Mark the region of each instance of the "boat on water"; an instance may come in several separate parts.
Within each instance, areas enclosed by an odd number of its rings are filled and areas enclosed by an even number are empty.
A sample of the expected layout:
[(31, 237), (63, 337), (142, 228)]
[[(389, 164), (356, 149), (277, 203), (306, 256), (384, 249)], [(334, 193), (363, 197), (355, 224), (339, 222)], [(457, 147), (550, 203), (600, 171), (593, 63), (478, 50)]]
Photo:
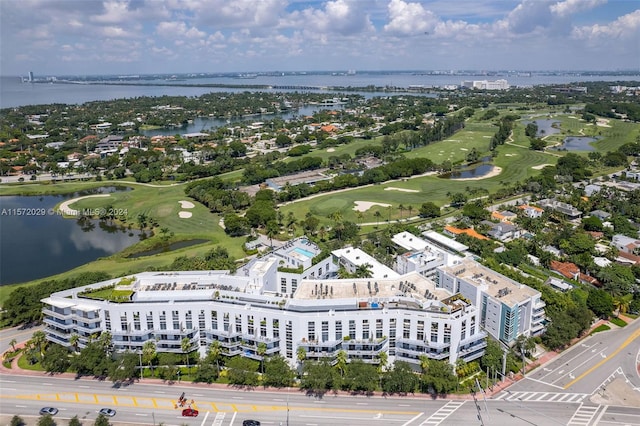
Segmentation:
[(257, 74), (239, 74), (235, 76), (232, 78), (241, 79), (253, 79), (257, 78)]

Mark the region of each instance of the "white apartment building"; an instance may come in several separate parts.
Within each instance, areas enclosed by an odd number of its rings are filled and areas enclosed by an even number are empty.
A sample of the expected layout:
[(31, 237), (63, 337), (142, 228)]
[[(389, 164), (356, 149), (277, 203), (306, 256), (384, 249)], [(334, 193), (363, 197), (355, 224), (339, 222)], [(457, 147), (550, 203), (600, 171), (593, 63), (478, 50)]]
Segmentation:
[(503, 79), (499, 79), (494, 81), (483, 80), (473, 81), (463, 81), (461, 85), (466, 88), (482, 90), (505, 90), (509, 89), (509, 85), (507, 80)]
[[(328, 358), (333, 360), (339, 351), (345, 351), (349, 359), (360, 359), (372, 363), (379, 363), (379, 353), (386, 352), (390, 363), (399, 360), (410, 362), (418, 368), (421, 355), (454, 363), (458, 359), (470, 361), (484, 355), (486, 333), (482, 330), (480, 313), (470, 298), (448, 290), (416, 272), (387, 274), (365, 279), (319, 279), (334, 275), (338, 267), (332, 259), (349, 259), (351, 255), (361, 256), (356, 250), (318, 260), (319, 249), (310, 241), (300, 237), (274, 253), (245, 266), (235, 275), (222, 271), (148, 272), (58, 292), (43, 300), (45, 331), (48, 340), (69, 347), (73, 334), (78, 335), (80, 348), (86, 346), (92, 336), (103, 331), (111, 332), (114, 350), (140, 352), (145, 341), (154, 340), (158, 352), (183, 353), (182, 340), (188, 338), (191, 348), (204, 356), (211, 342), (219, 341), (226, 355), (240, 355), (259, 360), (264, 356), (280, 354), (293, 366), (297, 363), (297, 348), (304, 348), (308, 359)], [(129, 296), (117, 301), (90, 298), (90, 291), (109, 286), (129, 292)], [(302, 272), (295, 271), (296, 264)]]
[(546, 320), (544, 308), (545, 304), (541, 299), (540, 292), (494, 271), (467, 257), (460, 264), (438, 268), (437, 286), (452, 293), (459, 293), (467, 299), (478, 308), (480, 324), (490, 335), (508, 345), (513, 344), (519, 335), (534, 336), (542, 334), (545, 329), (544, 324)]
[(463, 258), (440, 248), (406, 231), (404, 231), (393, 236), (392, 241), (397, 245), (409, 251), (396, 257), (394, 269), (400, 274), (404, 274), (415, 271), (424, 276), (431, 279), (435, 279), (437, 272), (437, 268), (443, 266), (450, 266), (460, 262)]

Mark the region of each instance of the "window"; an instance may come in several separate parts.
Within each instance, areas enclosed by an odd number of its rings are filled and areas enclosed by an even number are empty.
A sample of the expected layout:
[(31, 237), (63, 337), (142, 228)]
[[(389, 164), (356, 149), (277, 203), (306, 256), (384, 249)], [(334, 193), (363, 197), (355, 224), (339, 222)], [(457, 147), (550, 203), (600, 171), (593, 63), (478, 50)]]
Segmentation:
[(191, 330), (193, 327), (192, 316), (192, 312), (188, 310), (185, 316), (186, 328), (187, 330)]
[(147, 329), (149, 330), (153, 330), (154, 329), (153, 316), (153, 312), (148, 312), (146, 316), (147, 325)]
[(369, 325), (369, 321), (365, 319), (362, 324), (362, 338), (365, 339), (369, 339), (370, 335)]
[(127, 318), (126, 314), (122, 314), (120, 317), (121, 327), (122, 331), (128, 331), (128, 327)]
[(403, 324), (403, 338), (405, 339), (409, 339), (410, 337), (410, 330), (411, 320), (409, 319), (404, 319)]
[(279, 320), (273, 318), (272, 323), (273, 337), (276, 338), (280, 337), (279, 336)]
[(135, 312), (133, 313), (134, 325), (134, 329), (137, 331), (141, 330), (140, 314), (139, 312)]
[(350, 339), (356, 339), (356, 329), (355, 320), (349, 320), (349, 335)]
[(417, 340), (422, 341), (426, 340), (425, 339), (424, 326), (424, 321), (422, 320), (418, 320), (417, 323)]
[(435, 322), (432, 322), (431, 325), (431, 332), (430, 341), (435, 343), (436, 342), (438, 341), (438, 332), (439, 324)]
[(327, 321), (323, 321), (321, 325), (322, 329), (322, 341), (325, 342), (329, 340), (329, 322)]
[(376, 319), (376, 338), (380, 339), (381, 338), (383, 337), (383, 320), (381, 319)]
[(109, 311), (105, 311), (105, 325), (106, 329), (110, 331), (111, 330), (111, 326), (110, 313)]
[(295, 293), (295, 292), (297, 288), (297, 279), (293, 279), (291, 280), (292, 288), (291, 290), (292, 294)]
[(335, 340), (340, 341), (338, 340), (342, 340), (343, 336), (342, 331), (342, 321), (339, 320), (335, 322)]
[(180, 328), (179, 315), (179, 311), (174, 310), (172, 313), (173, 329), (175, 330), (179, 330)]
[(203, 310), (201, 310), (198, 317), (199, 325), (200, 330), (204, 330), (206, 327), (206, 318), (205, 311)]
[(310, 342), (316, 340), (315, 329), (315, 322), (308, 322), (308, 339)]
[(287, 283), (286, 278), (281, 278), (281, 286), (280, 290), (282, 293), (286, 293), (287, 291)]

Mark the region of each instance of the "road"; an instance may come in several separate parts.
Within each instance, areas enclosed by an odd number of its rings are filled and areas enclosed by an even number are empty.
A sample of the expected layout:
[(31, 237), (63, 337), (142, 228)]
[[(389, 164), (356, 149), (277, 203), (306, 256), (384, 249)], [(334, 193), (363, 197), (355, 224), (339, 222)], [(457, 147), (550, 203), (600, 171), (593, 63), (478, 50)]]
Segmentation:
[[(7, 424), (12, 414), (20, 415), (30, 425), (35, 425), (39, 417), (38, 410), (44, 406), (55, 406), (61, 411), (55, 416), (59, 424), (65, 424), (76, 414), (84, 424), (92, 424), (99, 409), (105, 407), (117, 410), (116, 416), (109, 421), (114, 425), (137, 424), (149, 424), (215, 426), (240, 426), (243, 419), (258, 419), (265, 425), (346, 425), (353, 426), (392, 425), (405, 426), (534, 425), (547, 426), (560, 425), (585, 426), (598, 424), (607, 425), (640, 425), (640, 407), (614, 407), (575, 401), (525, 401), (502, 399), (484, 401), (480, 394), (476, 403), (473, 399), (455, 400), (434, 400), (430, 398), (330, 395), (321, 398), (309, 397), (297, 391), (279, 393), (253, 390), (214, 389), (205, 385), (168, 385), (156, 381), (115, 388), (111, 382), (42, 376), (36, 377), (4, 374), (0, 379), (0, 411), (2, 424)], [(182, 391), (200, 412), (198, 418), (183, 418), (175, 404)]]
[(640, 320), (635, 320), (622, 329), (596, 333), (564, 352), (547, 364), (529, 373), (525, 379), (520, 381), (509, 388), (510, 392), (530, 392), (567, 393), (590, 395), (606, 387), (607, 383), (618, 377), (624, 379), (632, 389), (640, 392), (640, 377), (637, 370), (637, 363), (640, 358)]

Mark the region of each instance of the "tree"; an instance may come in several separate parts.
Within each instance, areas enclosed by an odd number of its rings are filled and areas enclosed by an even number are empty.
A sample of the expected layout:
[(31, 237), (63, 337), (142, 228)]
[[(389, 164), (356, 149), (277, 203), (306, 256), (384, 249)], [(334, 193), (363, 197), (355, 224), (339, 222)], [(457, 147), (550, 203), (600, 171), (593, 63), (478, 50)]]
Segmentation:
[(324, 359), (319, 362), (309, 361), (305, 361), (303, 365), (303, 372), (300, 383), (301, 388), (314, 393), (317, 395), (323, 395), (328, 389), (336, 388), (340, 381), (340, 377), (336, 375), (335, 370), (331, 366), (328, 360)]
[(617, 318), (620, 314), (624, 314), (628, 312), (631, 303), (633, 298), (633, 294), (627, 294), (625, 295), (619, 295), (614, 298), (614, 305)]
[(206, 358), (200, 360), (197, 366), (196, 371), (194, 375), (193, 381), (203, 383), (212, 383), (216, 381), (219, 375), (219, 372), (213, 364), (211, 364)]
[(256, 349), (256, 353), (260, 358), (261, 356), (260, 368), (261, 366), (261, 374), (265, 374), (264, 373), (265, 355), (267, 351), (267, 347), (266, 343), (262, 342), (259, 342)]
[(78, 418), (78, 416), (76, 415), (70, 419), (69, 424), (68, 426), (82, 426), (82, 424)]
[(484, 355), (480, 358), (480, 363), (483, 370), (487, 368), (491, 369), (495, 371), (501, 371), (503, 352), (499, 342), (491, 338), (487, 337), (487, 344)]
[(419, 215), (424, 218), (432, 218), (439, 217), (441, 213), (439, 207), (432, 202), (426, 202), (421, 205), (421, 206), (419, 210)]
[(222, 349), (219, 340), (215, 340), (209, 345), (207, 355), (207, 360), (211, 362), (216, 364), (217, 373), (219, 374), (220, 370), (220, 360), (222, 356)]
[(401, 361), (396, 361), (392, 369), (384, 374), (382, 381), (382, 390), (387, 393), (392, 394), (396, 393), (399, 394), (407, 394), (416, 390), (419, 380), (417, 375), (413, 371), (408, 363)]
[(612, 296), (604, 290), (600, 289), (591, 289), (587, 298), (587, 307), (597, 316), (602, 318), (606, 318), (610, 316), (614, 309), (614, 301)]
[(38, 419), (37, 426), (56, 426), (56, 424), (52, 416), (48, 414), (44, 415), (43, 415)]
[(181, 339), (181, 349), (182, 351), (185, 355), (186, 364), (187, 366), (187, 370), (189, 370), (189, 354), (191, 350), (191, 340), (187, 337), (185, 335), (185, 337)]
[(152, 364), (156, 356), (156, 345), (154, 340), (148, 340), (143, 344), (142, 351), (142, 358), (144, 363), (149, 366), (152, 370), (153, 375), (153, 368)]
[(39, 355), (39, 359), (41, 360), (44, 354), (47, 343), (45, 331), (39, 330), (33, 333), (31, 340), (34, 346), (37, 350)]
[(15, 346), (17, 342), (18, 341), (14, 338), (12, 338), (9, 343), (9, 344), (11, 347), (13, 352), (16, 352), (16, 348)]
[(451, 392), (456, 388), (458, 381), (453, 369), (453, 366), (444, 360), (442, 361), (433, 360), (429, 359), (426, 371), (422, 374), (421, 379), (423, 391), (429, 391), (435, 394), (445, 394)]
[(467, 201), (468, 197), (463, 193), (453, 193), (451, 196), (451, 206), (456, 207), (458, 207), (462, 205)]
[(41, 363), (42, 367), (49, 373), (63, 373), (70, 367), (71, 363), (69, 359), (69, 353), (67, 349), (60, 345), (52, 344), (46, 350)]
[(273, 237), (279, 234), (279, 226), (276, 221), (272, 221), (267, 222), (266, 229), (266, 234), (269, 238), (270, 242), (270, 247), (273, 248)]
[(259, 385), (259, 378), (257, 372), (259, 362), (240, 356), (235, 356), (226, 363), (229, 383), (234, 385), (255, 386)]
[(11, 418), (10, 425), (11, 426), (25, 426), (26, 423), (24, 421), (20, 416), (16, 415), (15, 415)]
[(78, 348), (80, 340), (80, 336), (76, 333), (72, 333), (69, 339), (69, 341), (70, 345), (74, 348), (74, 352), (78, 353)]
[(343, 388), (355, 392), (362, 392), (369, 393), (374, 391), (379, 380), (372, 380), (378, 373), (373, 365), (365, 363), (361, 360), (353, 360), (349, 365), (343, 380)]
[(103, 414), (99, 414), (96, 419), (94, 423), (94, 426), (109, 426), (109, 422), (108, 418), (104, 415)]
[(346, 351), (342, 350), (340, 350), (336, 355), (336, 362), (335, 367), (340, 374), (341, 377), (344, 377), (347, 367), (348, 357)]
[(288, 387), (292, 385), (295, 377), (295, 372), (290, 367), (286, 360), (282, 356), (278, 355), (267, 358), (264, 369), (263, 382), (264, 386), (270, 386), (278, 388)]
[(109, 378), (115, 383), (127, 381), (132, 382), (139, 374), (137, 370), (138, 364), (138, 355), (132, 352), (128, 351), (127, 352), (116, 354), (114, 360), (109, 367)]

